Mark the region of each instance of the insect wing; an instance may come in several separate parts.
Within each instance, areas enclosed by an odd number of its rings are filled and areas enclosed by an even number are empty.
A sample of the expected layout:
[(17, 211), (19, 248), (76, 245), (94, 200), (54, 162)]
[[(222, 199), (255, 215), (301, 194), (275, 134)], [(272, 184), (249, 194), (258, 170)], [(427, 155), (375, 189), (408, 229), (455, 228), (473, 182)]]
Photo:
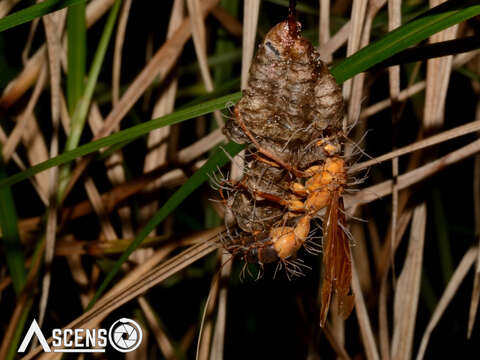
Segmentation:
[(326, 321), (333, 292), (337, 295), (337, 304), (339, 312), (343, 318), (347, 318), (350, 314), (353, 308), (354, 302), (354, 297), (350, 293), (351, 280), (352, 276), (351, 263), (351, 258), (348, 238), (344, 230), (346, 225), (344, 210), (343, 200), (336, 190), (332, 195), (330, 204), (326, 213), (326, 218), (324, 222), (324, 252), (323, 256), (324, 270), (324, 276), (321, 293), (322, 301), (320, 316), (320, 325), (323, 327)]

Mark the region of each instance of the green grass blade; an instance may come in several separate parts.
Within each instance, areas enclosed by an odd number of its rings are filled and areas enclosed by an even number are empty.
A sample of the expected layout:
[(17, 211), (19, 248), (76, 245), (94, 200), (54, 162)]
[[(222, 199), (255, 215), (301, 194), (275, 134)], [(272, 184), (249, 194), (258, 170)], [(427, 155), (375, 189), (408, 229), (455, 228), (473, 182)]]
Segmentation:
[[(235, 78), (235, 79), (228, 81), (221, 85), (216, 87), (214, 91), (198, 97), (184, 105), (177, 108), (177, 112), (182, 109), (186, 109), (193, 106), (225, 95), (227, 92), (240, 87), (240, 78)], [(95, 160), (98, 161), (102, 161), (129, 144), (138, 138), (133, 138), (128, 141), (123, 142), (114, 144), (106, 150), (101, 153)]]
[[(24, 332), (24, 328), (28, 319), (28, 316), (32, 308), (33, 302), (36, 296), (30, 296), (23, 307), (22, 312), (18, 321), (16, 325), (14, 334), (12, 339), (9, 345), (6, 360), (15, 359), (17, 352), (18, 347), (21, 337)], [(36, 243), (27, 277), (27, 285), (28, 289), (32, 290), (29, 284), (33, 284), (37, 281), (39, 274), (38, 269), (39, 263), (43, 257), (45, 242), (45, 238), (43, 235), (40, 240)], [(26, 294), (24, 293), (22, 296)]]
[(73, 115), (76, 103), (82, 95), (84, 91), (86, 62), (86, 29), (85, 12), (86, 6), (85, 2), (81, 2), (72, 6), (68, 10), (67, 20), (68, 50), (67, 95), (68, 108), (70, 115)]
[(456, 71), (474, 81), (480, 82), (480, 75), (472, 71), (465, 68), (460, 68)]
[(478, 0), (471, 0), (469, 1), (449, 1), (428, 11), (404, 25), (391, 32), (379, 40), (362, 49), (339, 64), (332, 69), (332, 73), (339, 84), (359, 73), (365, 71), (378, 63), (411, 46), (442, 30), (480, 14), (480, 4)]
[(22, 24), (30, 21), (38, 17), (40, 17), (49, 13), (54, 12), (81, 2), (86, 2), (86, 0), (47, 0), (37, 4), (21, 10), (10, 15), (0, 20), (0, 32)]
[[(71, 121), (71, 129), (66, 142), (65, 150), (68, 151), (77, 148), (82, 134), (93, 94), (98, 78), (105, 56), (106, 52), (118, 14), (121, 2), (120, 0), (116, 0), (110, 12), (101, 37), (92, 63), (83, 95), (77, 101)], [(61, 197), (68, 183), (70, 175), (70, 166), (66, 166), (61, 169), (59, 177), (59, 189), (58, 194)]]
[[(390, 33), (383, 38), (364, 48), (331, 69), (338, 83), (342, 83), (360, 72), (364, 71), (387, 58), (441, 30), (479, 14), (480, 14), (480, 4), (475, 1), (465, 1), (461, 2), (448, 2), (428, 11), (424, 14)], [(234, 103), (240, 99), (241, 94), (238, 92), (209, 102), (170, 114), (162, 118), (150, 121), (119, 132), (108, 137), (89, 143), (32, 167), (20, 173), (0, 181), (0, 187), (13, 184), (32, 176), (39, 172), (71, 161), (78, 157), (86, 155), (108, 146), (133, 139), (159, 127), (169, 125), (195, 117), (206, 114), (218, 109), (224, 108), (226, 103)]]
[(113, 269), (109, 272), (104, 280), (97, 290), (87, 309), (88, 310), (98, 299), (119, 271), (121, 266), (134, 250), (138, 248), (144, 239), (170, 214), (196, 189), (208, 179), (208, 175), (216, 171), (218, 167), (225, 165), (231, 159), (224, 153), (226, 152), (232, 157), (244, 148), (245, 146), (230, 142), (221, 149), (218, 149), (216, 153), (177, 190), (154, 215), (144, 228), (142, 228), (133, 241), (121, 256), (115, 263)]
[(240, 99), (242, 93), (238, 92), (233, 94), (228, 95), (169, 114), (160, 118), (154, 119), (118, 132), (109, 136), (97, 140), (78, 147), (70, 151), (67, 151), (56, 157), (38, 164), (5, 179), (0, 179), (0, 188), (15, 184), (51, 167), (65, 164), (79, 157), (87, 155), (109, 146), (134, 139), (140, 136), (144, 135), (153, 130), (164, 126), (171, 125), (200, 116), (210, 113), (214, 111), (226, 108)]
[(106, 52), (113, 30), (120, 6), (121, 0), (116, 0), (107, 20), (90, 69), (84, 93), (79, 100), (74, 112), (71, 122), (72, 122), (72, 127), (67, 140), (66, 149), (67, 151), (77, 147), (84, 127), (85, 121), (93, 94), (104, 59)]
[[(13, 286), (17, 295), (19, 295), (23, 287), (26, 280), (25, 261), (19, 236), (17, 218), (15, 205), (12, 193), (10, 187), (2, 187), (0, 190), (0, 226), (2, 230), (2, 241), (8, 269), (12, 280)], [(0, 148), (0, 181), (7, 177), (1, 153), (1, 145)]]
[(26, 303), (22, 311), (19, 319), (11, 342), (9, 345), (8, 351), (5, 360), (11, 360), (15, 359), (18, 353), (17, 352), (22, 335), (29, 315), (32, 308), (34, 297), (31, 297)]

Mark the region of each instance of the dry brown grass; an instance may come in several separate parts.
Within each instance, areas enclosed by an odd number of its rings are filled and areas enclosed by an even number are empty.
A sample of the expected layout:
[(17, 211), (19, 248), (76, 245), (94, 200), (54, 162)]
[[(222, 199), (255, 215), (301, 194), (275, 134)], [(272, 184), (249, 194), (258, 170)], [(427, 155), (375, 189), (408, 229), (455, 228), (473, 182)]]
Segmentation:
[[(375, 219), (355, 227), (353, 290), (356, 298), (355, 314), (345, 323), (332, 316), (324, 332), (327, 343), (314, 337), (320, 332), (317, 314), (306, 314), (312, 337), (305, 340), (309, 358), (319, 358), (324, 351), (319, 345), (332, 347), (326, 355), (340, 358), (395, 359), (428, 358), (431, 336), (472, 268), (475, 272), (473, 287), (466, 285), (471, 293), (470, 310), (456, 309), (457, 316), (468, 319), (468, 328), (462, 329), (466, 336), (478, 338), (477, 309), (480, 296), (480, 179), (480, 140), (461, 141), (469, 134), (476, 135), (480, 129), (480, 101), (476, 100), (477, 112), (473, 118), (464, 118), (446, 127), (445, 116), (453, 70), (464, 68), (480, 74), (479, 52), (427, 60), (425, 75), (413, 70), (407, 86), (402, 86), (407, 71), (404, 65), (389, 68), (383, 99), (372, 100), (369, 95), (378, 93), (378, 73), (361, 73), (343, 84), (343, 93), (348, 105), (343, 128), (358, 124), (351, 136), (357, 142), (377, 120), (376, 115), (390, 111), (382, 120), (391, 122), (392, 132), (400, 132), (407, 105), (416, 118), (415, 134), (407, 140), (397, 139), (387, 146), (366, 146), (372, 149), (384, 149), (372, 158), (352, 165), (349, 172), (353, 175), (370, 168), (372, 172), (371, 180), (346, 198), (348, 213), (369, 218), (380, 207), (389, 209), (388, 222), (380, 227)], [(31, 307), (35, 317), (51, 319), (53, 304), (48, 296), (64, 286), (50, 270), (55, 262), (64, 255), (81, 304), (85, 307), (97, 286), (102, 269), (93, 259), (125, 248), (123, 241), (132, 238), (161, 205), (157, 195), (182, 183), (205, 162), (205, 154), (226, 140), (220, 130), (207, 131), (206, 118), (198, 120), (195, 137), (169, 126), (151, 132), (146, 140), (147, 152), (137, 155), (143, 172), (132, 175), (125, 172), (125, 154), (117, 152), (104, 161), (105, 176), (89, 169), (91, 158), (78, 159), (64, 199), (57, 204), (57, 167), (35, 176), (30, 184), (45, 208), (18, 220), (21, 237), (30, 255), (36, 242), (44, 242), (43, 267), (34, 262), (30, 276), (32, 287), (17, 300), (15, 308), (2, 316), (3, 340), (0, 349), (0, 358), (4, 358), (23, 309)], [(112, 99), (107, 105), (92, 102), (87, 123), (95, 140), (123, 128), (122, 122), (141, 99), (152, 102), (141, 115), (143, 121), (173, 112), (181, 84), (176, 72), (183, 57), (198, 61), (198, 78), (207, 93), (215, 90), (214, 70), (207, 63), (219, 27), (236, 39), (242, 33), (243, 58), (237, 69), (244, 88), (258, 36), (259, 0), (243, 1), (243, 22), (223, 8), (219, 0), (176, 0), (164, 9), (172, 12), (168, 24), (157, 24), (166, 35), (164, 43), (157, 44), (141, 70), (135, 73), (124, 69), (127, 55), (123, 49), (137, 20), (130, 17), (138, 3), (125, 0), (116, 31), (111, 85)], [(69, 131), (62, 79), (65, 75), (66, 40), (62, 38), (65, 10), (43, 18), (45, 44), (33, 43), (34, 51), (16, 77), (2, 91), (0, 106), (8, 119), (8, 126), (0, 129), (0, 139), (4, 161), (23, 169), (57, 155), (62, 136)], [(89, 310), (58, 320), (58, 327), (96, 327), (116, 309), (136, 299), (145, 329), (163, 357), (173, 359), (193, 352), (198, 318), (188, 319), (191, 325), (184, 333), (181, 345), (161, 323), (159, 315), (170, 310), (149, 302), (148, 291), (166, 280), (179, 275), (186, 267), (220, 248), (217, 236), (223, 226), (192, 233), (188, 237), (176, 233), (175, 218), (170, 218), (146, 246), (134, 255), (121, 277)], [(437, 271), (428, 251), (436, 240), (428, 230), (433, 221), (428, 197), (418, 185), (445, 171), (464, 171), (459, 177), (469, 173), (455, 165), (472, 156), (476, 158), (471, 178), (463, 179), (460, 186), (470, 183), (475, 214), (465, 213), (474, 223), (475, 231), (471, 231), (471, 246), (455, 249), (463, 254), (460, 258), (452, 256), (455, 268), (431, 315), (422, 304), (422, 273)], [(371, 42), (374, 23), (381, 13), (388, 14), (387, 29), (391, 30), (402, 24), (400, 0), (331, 1), (308, 2), (319, 10), (319, 48), (325, 61), (330, 62), (354, 53)], [(199, 359), (222, 359), (227, 341), (244, 347), (242, 339), (227, 339), (230, 308), (228, 279), (235, 273), (228, 255), (217, 250), (216, 267), (208, 297), (197, 355)], [(79, 239), (70, 223), (87, 216), (100, 227), (97, 238)], [(92, 26), (106, 15), (114, 0), (93, 0), (88, 4), (87, 25)], [(462, 37), (476, 30), (468, 24), (461, 24), (435, 35), (429, 41), (434, 42)], [(50, 113), (48, 128), (35, 116), (44, 95), (48, 97)], [(9, 292), (11, 282), (6, 272), (1, 270), (0, 293)], [(0, 0), (0, 18), (10, 11), (16, 1)], [(147, 198), (137, 213), (130, 200), (142, 195)], [(238, 176), (242, 166), (240, 158), (232, 163), (232, 177)], [(367, 141), (385, 142), (384, 134), (369, 135)], [(17, 203), (19, 214), (28, 214), (28, 203)], [(38, 346), (23, 359), (32, 359), (41, 353)], [(330, 12), (345, 22), (333, 27)], [(472, 77), (472, 86), (478, 99), (480, 84)], [(218, 126), (224, 121), (219, 111), (213, 116)], [(39, 359), (58, 358), (58, 354), (42, 354)], [(393, 165), (386, 172), (380, 165), (388, 161)], [(122, 74), (123, 70), (131, 76), (128, 83)], [(42, 294), (38, 299), (33, 295), (36, 288)], [(212, 274), (207, 271), (202, 274), (207, 281)], [(139, 353), (137, 358), (148, 358), (148, 353)], [(344, 338), (355, 333), (355, 340)]]

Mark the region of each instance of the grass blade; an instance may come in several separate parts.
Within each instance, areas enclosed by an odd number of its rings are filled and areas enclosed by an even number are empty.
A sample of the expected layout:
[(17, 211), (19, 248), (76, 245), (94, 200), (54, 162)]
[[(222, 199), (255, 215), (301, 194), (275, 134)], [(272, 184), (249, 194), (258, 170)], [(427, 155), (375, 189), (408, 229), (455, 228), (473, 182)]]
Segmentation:
[(418, 310), (418, 301), (420, 293), (421, 276), (422, 270), (426, 223), (427, 212), (425, 202), (416, 206), (414, 210), (409, 243), (406, 258), (399, 278), (396, 286), (394, 302), (394, 314), (393, 337), (391, 347), (392, 358), (400, 360), (403, 359), (411, 359), (413, 344), (416, 319), (416, 315)]
[(21, 313), (19, 317), (11, 343), (6, 356), (6, 360), (14, 360), (17, 355), (17, 350), (21, 339), (21, 335), (23, 334), (25, 326), (33, 304), (33, 296), (31, 299), (27, 300)]
[[(214, 172), (217, 168), (226, 164), (229, 160), (229, 156), (233, 157), (245, 146), (230, 142), (221, 149), (218, 149), (216, 153), (178, 189), (165, 203), (156, 213), (147, 224), (137, 235), (134, 240), (115, 263), (112, 269), (97, 290), (94, 297), (88, 305), (87, 310), (96, 302), (116, 275), (125, 261), (130, 255), (142, 242), (168, 215), (174, 211), (176, 207), (196, 189), (208, 179), (208, 174)], [(226, 153), (230, 154), (227, 157)]]
[[(330, 70), (340, 84), (360, 72), (364, 71), (389, 57), (443, 29), (476, 15), (480, 14), (480, 4), (472, 0), (460, 2), (449, 2), (432, 9), (421, 16), (395, 30), (376, 42), (364, 48)], [(65, 152), (59, 156), (32, 167), (22, 172), (0, 181), (0, 187), (14, 184), (51, 167), (67, 163), (78, 157), (86, 155), (108, 146), (133, 139), (159, 127), (169, 125), (198, 116), (206, 114), (218, 109), (225, 108), (227, 103), (234, 103), (240, 99), (242, 93), (238, 92), (233, 94), (181, 111), (135, 126), (112, 135), (89, 143), (70, 151)]]
[[(81, 97), (77, 101), (71, 121), (71, 130), (68, 136), (65, 149), (67, 151), (77, 148), (83, 130), (93, 94), (104, 59), (117, 17), (121, 2), (120, 0), (116, 0), (109, 15), (97, 48), (90, 70), (85, 89)], [(68, 183), (70, 175), (70, 167), (66, 166), (61, 169), (59, 180), (59, 190), (58, 192), (60, 199)], [(83, 79), (79, 79), (81, 82)]]
[(67, 163), (79, 157), (93, 153), (105, 147), (131, 140), (146, 134), (152, 130), (164, 126), (171, 125), (203, 115), (213, 112), (214, 110), (227, 108), (233, 103), (238, 101), (242, 94), (238, 92), (226, 96), (184, 109), (157, 119), (154, 119), (118, 132), (107, 137), (88, 143), (70, 151), (67, 151), (56, 157), (31, 167), (22, 172), (16, 174), (5, 179), (0, 180), (0, 188), (15, 184), (49, 168)]
[(339, 64), (332, 69), (332, 73), (339, 84), (359, 73), (365, 71), (380, 62), (413, 45), (444, 29), (480, 14), (480, 5), (478, 1), (472, 0), (468, 1), (450, 1), (429, 10), (423, 14), (393, 31), (389, 33), (381, 39), (362, 49)]
[(75, 107), (84, 90), (86, 59), (86, 28), (85, 13), (86, 7), (85, 2), (81, 2), (72, 6), (68, 10), (67, 22), (68, 42), (68, 61), (67, 84), (67, 98), (69, 113), (73, 115)]
[(451, 301), (456, 294), (461, 284), (472, 266), (474, 266), (478, 249), (475, 247), (471, 247), (464, 255), (454, 272), (438, 303), (436, 308), (424, 332), (416, 358), (417, 360), (421, 360), (424, 358), (431, 335)]
[(84, 92), (78, 102), (71, 120), (72, 124), (71, 131), (67, 140), (66, 149), (67, 151), (77, 147), (83, 129), (90, 104), (97, 81), (105, 56), (106, 52), (116, 20), (120, 6), (121, 0), (116, 0), (107, 20), (92, 63), (85, 88)]
[(0, 20), (0, 32), (25, 23), (49, 13), (54, 12), (69, 6), (82, 2), (86, 2), (86, 0), (47, 0), (14, 13)]
[[(7, 265), (16, 294), (19, 295), (24, 285), (26, 279), (25, 262), (18, 231), (16, 209), (12, 193), (10, 187), (2, 187), (0, 190), (0, 226), (2, 230), (2, 239)], [(0, 181), (7, 177), (0, 150)]]

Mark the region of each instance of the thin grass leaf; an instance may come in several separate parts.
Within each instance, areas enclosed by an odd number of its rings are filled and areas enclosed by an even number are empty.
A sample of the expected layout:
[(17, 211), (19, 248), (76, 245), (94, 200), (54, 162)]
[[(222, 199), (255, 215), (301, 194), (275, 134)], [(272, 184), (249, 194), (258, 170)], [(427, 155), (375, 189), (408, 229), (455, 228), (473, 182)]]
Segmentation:
[[(474, 16), (480, 13), (480, 5), (471, 0), (461, 4), (455, 3), (442, 5), (428, 11), (422, 16), (410, 22), (390, 33), (380, 40), (366, 47), (331, 69), (338, 83), (342, 83), (349, 78), (413, 44), (426, 38), (435, 32)], [(103, 138), (62, 154), (57, 157), (39, 164), (0, 182), (0, 187), (16, 183), (51, 167), (69, 162), (76, 158), (96, 151), (106, 146), (133, 139), (155, 128), (172, 124), (183, 120), (157, 125), (159, 118), (119, 132), (108, 137)], [(206, 106), (218, 101), (236, 102), (240, 99), (241, 93), (235, 93), (202, 105)], [(209, 111), (201, 112), (195, 116), (200, 116), (222, 107), (216, 107)], [(178, 116), (179, 111), (161, 119)]]
[(465, 68), (459, 68), (457, 71), (463, 75), (475, 81), (480, 82), (480, 75), (472, 71)]
[[(104, 59), (117, 17), (120, 8), (121, 0), (116, 0), (109, 15), (97, 48), (90, 70), (84, 92), (80, 98), (76, 99), (77, 101), (71, 121), (71, 129), (66, 142), (65, 151), (74, 150), (77, 147), (81, 137), (90, 105), (93, 94)], [(59, 188), (58, 195), (61, 197), (68, 183), (70, 172), (70, 166), (65, 166), (61, 171), (59, 179)]]
[(32, 307), (34, 298), (28, 300), (21, 314), (14, 332), (11, 343), (6, 356), (6, 360), (13, 360), (17, 356), (17, 352), (21, 337), (24, 331), (24, 328), (28, 319), (29, 314)]
[(471, 247), (464, 255), (457, 267), (442, 295), (436, 308), (424, 332), (416, 358), (417, 360), (421, 360), (424, 358), (428, 343), (431, 335), (454, 296), (457, 294), (458, 289), (472, 266), (474, 265), (478, 249), (475, 247)]
[[(219, 229), (217, 228), (205, 231), (199, 236), (189, 237), (188, 242), (193, 244), (178, 254), (164, 261), (165, 256), (172, 251), (173, 247), (165, 247), (156, 251), (154, 255), (143, 263), (136, 267), (122, 278), (111, 290), (90, 309), (65, 326), (63, 329), (72, 328), (86, 328), (101, 321), (110, 313), (124, 304), (144, 293), (151, 288), (187, 267), (194, 262), (204, 257), (219, 248), (220, 244), (216, 239), (218, 235), (224, 228)], [(39, 354), (43, 350), (41, 346), (38, 346), (21, 359), (32, 359)], [(50, 337), (46, 342), (51, 343), (54, 339)]]
[(207, 61), (206, 37), (206, 33), (204, 21), (201, 15), (201, 8), (199, 0), (187, 0), (187, 4), (192, 30), (192, 36), (202, 79), (206, 89), (210, 93), (213, 89), (213, 82)]
[(115, 39), (115, 43), (113, 59), (112, 80), (112, 89), (113, 107), (118, 103), (120, 95), (120, 84), (121, 70), (122, 56), (123, 46), (125, 41), (125, 37), (127, 26), (132, 0), (126, 0), (123, 4), (121, 12), (119, 16), (119, 20)]
[(247, 85), (249, 70), (254, 54), (256, 34), (256, 30), (258, 25), (258, 21), (260, 2), (259, 0), (246, 0), (244, 3), (243, 28), (242, 47), (242, 56), (241, 79), (241, 86), (243, 90)]
[(86, 2), (86, 0), (47, 0), (14, 13), (0, 20), (0, 32), (22, 24), (30, 21), (36, 18), (44, 15), (73, 5), (82, 2)]
[[(213, 68), (213, 72), (217, 72), (218, 67), (223, 65), (232, 67), (234, 63), (241, 61), (242, 51), (240, 48), (235, 48), (235, 46), (229, 47), (224, 51), (220, 53), (216, 53), (208, 58), (207, 62), (209, 67)], [(178, 75), (180, 76), (190, 74), (196, 74), (199, 70), (199, 63), (194, 63), (178, 67)], [(223, 41), (223, 38), (227, 36), (225, 31), (222, 29), (220, 29), (224, 31), (219, 32), (217, 43), (221, 43)], [(221, 86), (221, 84), (214, 84), (217, 86)], [(225, 80), (231, 80), (230, 76), (229, 78)], [(218, 48), (219, 44), (217, 44)]]
[(86, 62), (86, 25), (85, 14), (86, 6), (85, 2), (81, 2), (72, 6), (68, 9), (67, 22), (68, 48), (67, 54), (68, 58), (67, 87), (67, 100), (69, 112), (72, 116), (74, 114), (74, 110), (77, 103), (84, 91)]
[[(0, 190), (0, 226), (2, 230), (2, 239), (7, 265), (17, 297), (20, 294), (26, 280), (25, 261), (19, 235), (16, 210), (12, 192), (10, 187), (2, 187)], [(0, 181), (7, 177), (0, 150)]]
[(352, 264), (353, 268), (352, 277), (352, 290), (355, 296), (355, 309), (358, 321), (360, 332), (362, 339), (363, 345), (365, 349), (366, 358), (369, 360), (378, 360), (380, 359), (377, 346), (375, 342), (370, 319), (368, 313), (363, 293), (361, 287), (356, 266), (354, 261)]
[(480, 14), (480, 4), (474, 0), (468, 1), (450, 1), (429, 10), (420, 16), (391, 32), (379, 40), (364, 48), (346, 59), (341, 63), (332, 69), (332, 73), (339, 84), (359, 73), (365, 71), (380, 62), (417, 43), (442, 30)]
[[(467, 338), (470, 339), (477, 315), (480, 297), (480, 247), (478, 247), (477, 254), (472, 292), (471, 296), (467, 334)], [(474, 158), (473, 187), (474, 209), (475, 236), (478, 243), (480, 240), (480, 167), (480, 156), (478, 155)], [(477, 115), (480, 115), (480, 103), (478, 103), (476, 111)]]
[[(24, 328), (34, 301), (34, 296), (24, 291), (18, 299), (12, 314), (9, 320), (8, 327), (3, 335), (2, 344), (0, 350), (0, 358), (9, 360), (14, 359), (17, 355), (18, 346), (21, 336), (24, 332)], [(25, 282), (25, 289), (32, 289), (32, 284), (36, 283), (39, 273), (39, 269), (45, 248), (45, 237), (42, 237), (36, 244), (29, 270)], [(8, 348), (4, 347), (5, 344)]]
[(424, 45), (409, 49), (404, 50), (382, 62), (375, 66), (375, 68), (386, 67), (394, 65), (426, 60), (432, 58), (440, 57), (473, 51), (480, 48), (480, 38), (477, 36), (468, 36), (468, 37), (457, 39), (438, 42), (437, 43)]
[[(119, 271), (122, 265), (134, 250), (138, 248), (144, 239), (171, 213), (176, 209), (176, 207), (196, 189), (208, 179), (208, 174), (216, 171), (217, 167), (223, 166), (230, 160), (229, 157), (235, 156), (238, 152), (242, 150), (244, 146), (231, 142), (220, 149), (197, 171), (176, 191), (156, 213), (148, 223), (137, 235), (134, 240), (117, 261), (102, 283), (98, 288), (94, 296), (86, 309), (90, 309), (102, 294)], [(226, 153), (230, 154), (227, 157)]]
[(153, 307), (144, 296), (140, 296), (137, 300), (148, 324), (163, 355), (167, 359), (175, 359), (178, 352), (178, 347), (177, 349), (175, 345), (167, 335), (165, 329), (165, 327), (162, 323), (158, 314)]
[(0, 180), (0, 188), (15, 184), (49, 168), (67, 163), (79, 157), (93, 153), (103, 148), (116, 144), (132, 140), (146, 134), (152, 130), (164, 126), (175, 124), (213, 112), (214, 110), (227, 108), (240, 99), (242, 93), (238, 92), (226, 96), (184, 109), (157, 119), (154, 119), (118, 132), (107, 137), (102, 138), (79, 147), (70, 151), (67, 151), (56, 157), (29, 168), (24, 171), (4, 179)]
[[(226, 92), (240, 87), (240, 78), (235, 78), (215, 88), (216, 89), (212, 92), (196, 98), (190, 102), (186, 104), (179, 107), (177, 111), (188, 108), (195, 105), (200, 104), (219, 97), (220, 96), (224, 96)], [(128, 141), (116, 143), (100, 154), (96, 160), (97, 161), (102, 161), (129, 144), (137, 138), (133, 138)], [(232, 94), (230, 95), (235, 95), (240, 93)]]
[(394, 307), (394, 314), (393, 337), (391, 347), (392, 359), (410, 359), (412, 354), (416, 316), (418, 309), (418, 301), (420, 292), (421, 276), (423, 260), (423, 253), (425, 237), (426, 219), (426, 205), (423, 203), (416, 207), (414, 211), (409, 242), (406, 259), (395, 290)]

